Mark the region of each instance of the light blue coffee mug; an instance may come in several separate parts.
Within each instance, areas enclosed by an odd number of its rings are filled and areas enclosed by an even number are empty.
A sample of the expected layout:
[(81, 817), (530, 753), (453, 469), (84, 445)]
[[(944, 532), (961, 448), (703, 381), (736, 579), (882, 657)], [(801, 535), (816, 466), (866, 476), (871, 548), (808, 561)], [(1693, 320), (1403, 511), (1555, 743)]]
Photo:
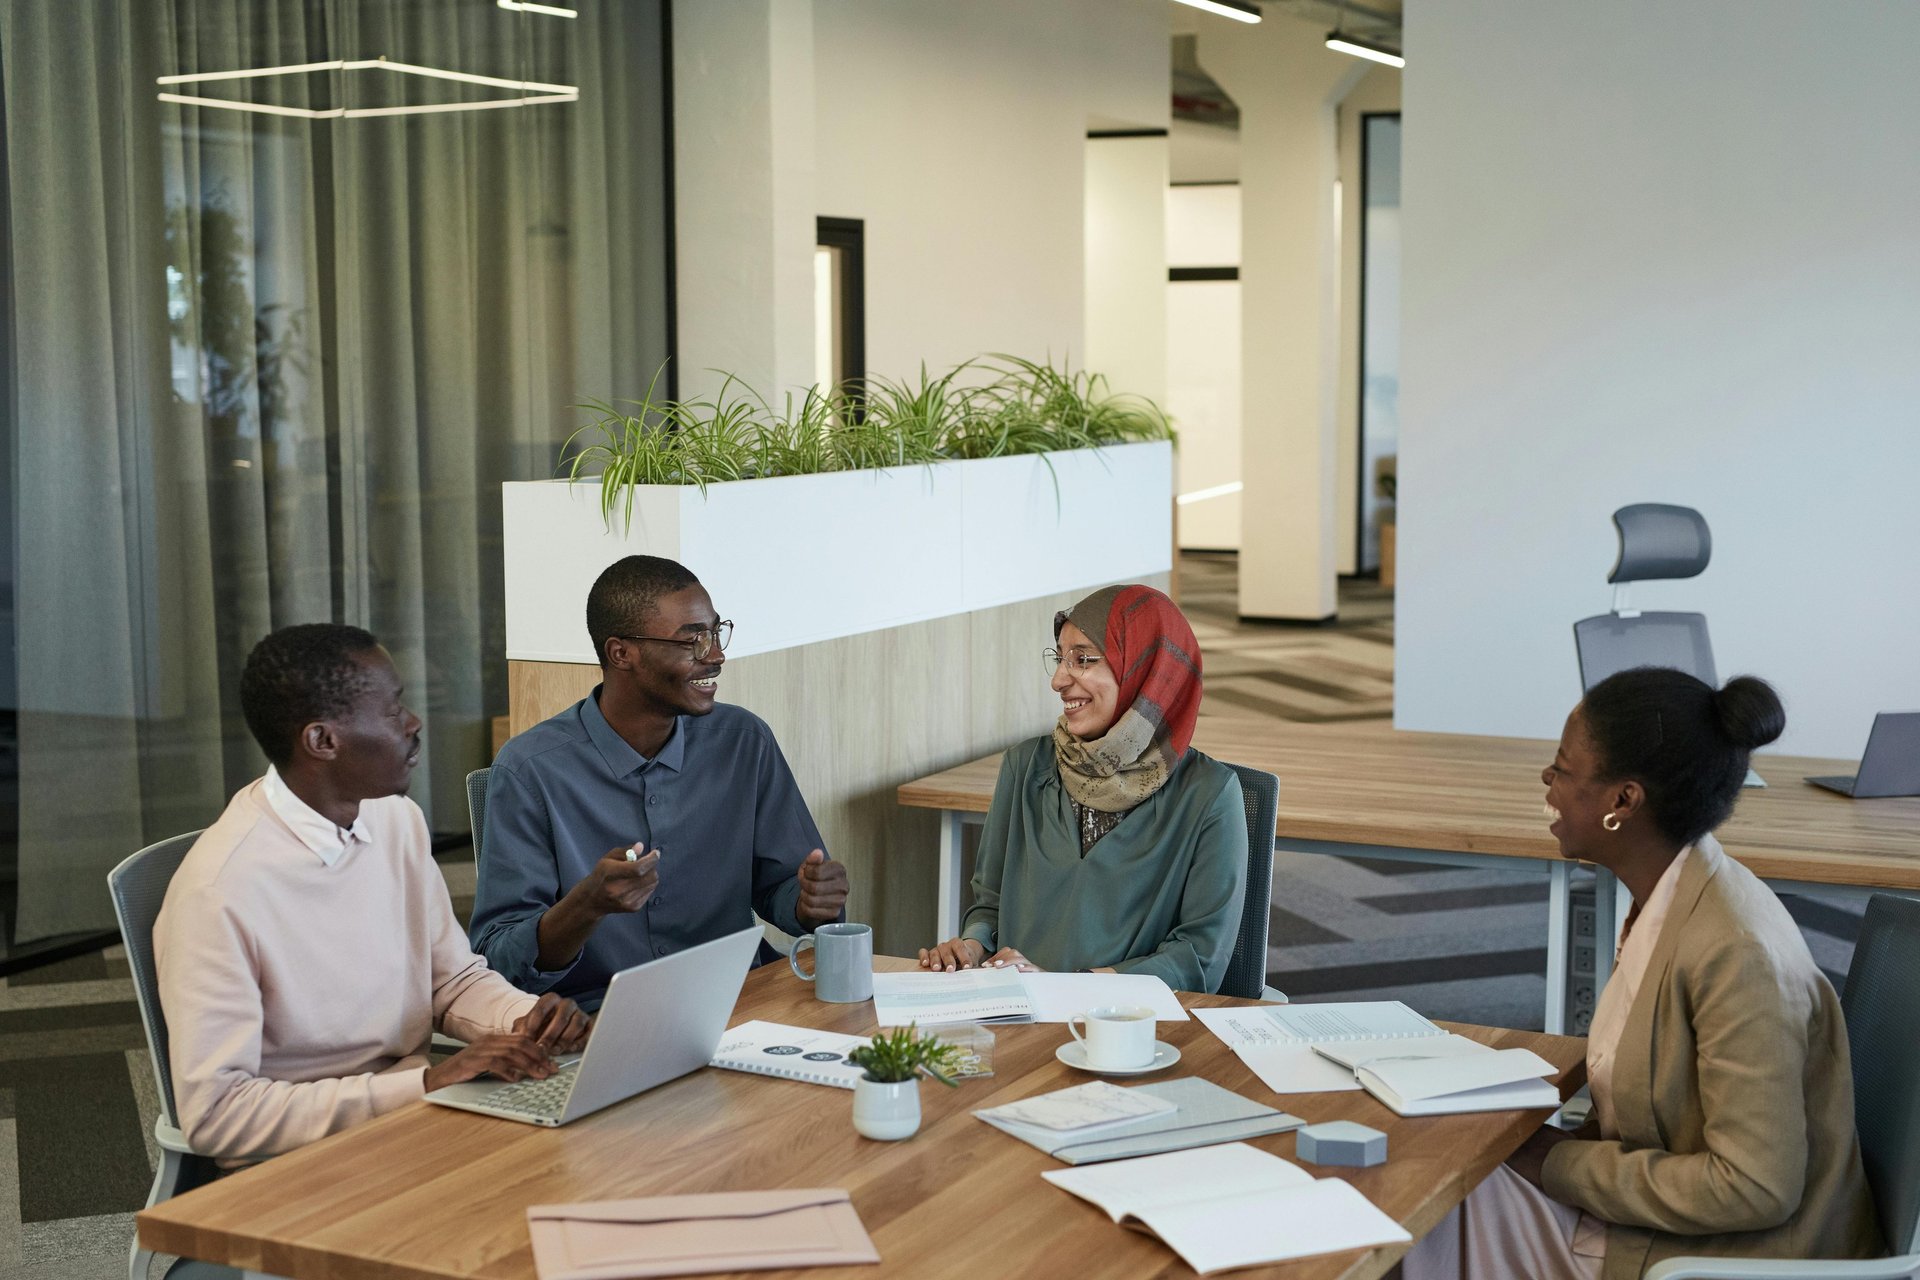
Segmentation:
[[(815, 984), (817, 998), (824, 1002), (851, 1003), (864, 1001), (872, 997), (872, 931), (870, 925), (857, 923), (835, 923), (820, 926), (813, 932), (796, 939), (789, 960), (793, 972), (802, 979)], [(814, 973), (803, 972), (798, 963), (802, 951), (808, 947), (815, 951)]]

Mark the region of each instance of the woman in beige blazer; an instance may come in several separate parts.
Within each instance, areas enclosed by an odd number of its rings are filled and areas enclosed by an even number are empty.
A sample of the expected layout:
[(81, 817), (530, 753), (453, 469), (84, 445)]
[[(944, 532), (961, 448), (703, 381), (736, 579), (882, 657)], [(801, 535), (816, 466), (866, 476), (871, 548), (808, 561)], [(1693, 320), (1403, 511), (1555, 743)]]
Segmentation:
[(1597, 684), (1568, 718), (1554, 762), (1543, 771), (1550, 828), (1565, 855), (1612, 871), (1634, 896), (1616, 968), (1595, 1011), (1587, 1052), (1594, 1114), (1577, 1134), (1545, 1126), (1406, 1258), (1406, 1280), (1454, 1276), (1630, 1280), (1667, 1257), (1855, 1258), (1883, 1253), (1856, 1139), (1848, 1046), (1838, 998), (1809, 955), (1797, 927), (1770, 889), (1722, 851), (1711, 834), (1733, 811), (1752, 750), (1776, 739), (1785, 727), (1781, 703), (1766, 682), (1739, 676), (1719, 691), (1678, 670), (1641, 667)]

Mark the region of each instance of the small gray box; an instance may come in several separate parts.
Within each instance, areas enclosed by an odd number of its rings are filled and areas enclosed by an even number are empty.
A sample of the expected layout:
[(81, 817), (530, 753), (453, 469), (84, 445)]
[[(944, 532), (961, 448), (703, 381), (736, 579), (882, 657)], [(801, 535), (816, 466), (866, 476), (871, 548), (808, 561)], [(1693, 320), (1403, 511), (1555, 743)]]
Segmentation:
[(1319, 1164), (1347, 1167), (1369, 1167), (1385, 1163), (1387, 1156), (1387, 1134), (1351, 1121), (1334, 1121), (1303, 1127), (1296, 1132), (1296, 1155), (1300, 1159)]

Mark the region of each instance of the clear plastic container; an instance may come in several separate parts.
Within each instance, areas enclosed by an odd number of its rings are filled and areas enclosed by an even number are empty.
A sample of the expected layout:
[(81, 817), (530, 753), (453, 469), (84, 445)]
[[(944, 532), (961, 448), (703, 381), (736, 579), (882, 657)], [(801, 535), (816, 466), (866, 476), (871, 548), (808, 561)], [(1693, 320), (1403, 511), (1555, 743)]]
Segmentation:
[(962, 1060), (954, 1075), (954, 1079), (968, 1079), (993, 1076), (994, 1035), (989, 1027), (975, 1023), (966, 1023), (936, 1028), (932, 1033), (945, 1043), (958, 1047), (962, 1052)]

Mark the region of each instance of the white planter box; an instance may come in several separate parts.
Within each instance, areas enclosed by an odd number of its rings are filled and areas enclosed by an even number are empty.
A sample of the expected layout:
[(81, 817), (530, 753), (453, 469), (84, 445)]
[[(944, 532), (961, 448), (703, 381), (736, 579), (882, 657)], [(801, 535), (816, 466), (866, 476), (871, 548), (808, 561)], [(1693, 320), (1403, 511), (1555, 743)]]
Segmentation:
[(598, 483), (516, 482), (503, 485), (507, 648), (511, 660), (595, 663), (583, 616), (588, 589), (607, 564), (639, 552), (680, 560), (701, 578), (721, 614), (737, 622), (730, 656), (747, 656), (1168, 571), (1171, 563), (1171, 450), (1166, 441), (1109, 448), (879, 470), (742, 481), (707, 486), (645, 486), (637, 492), (630, 529), (616, 515), (611, 533), (601, 519)]

